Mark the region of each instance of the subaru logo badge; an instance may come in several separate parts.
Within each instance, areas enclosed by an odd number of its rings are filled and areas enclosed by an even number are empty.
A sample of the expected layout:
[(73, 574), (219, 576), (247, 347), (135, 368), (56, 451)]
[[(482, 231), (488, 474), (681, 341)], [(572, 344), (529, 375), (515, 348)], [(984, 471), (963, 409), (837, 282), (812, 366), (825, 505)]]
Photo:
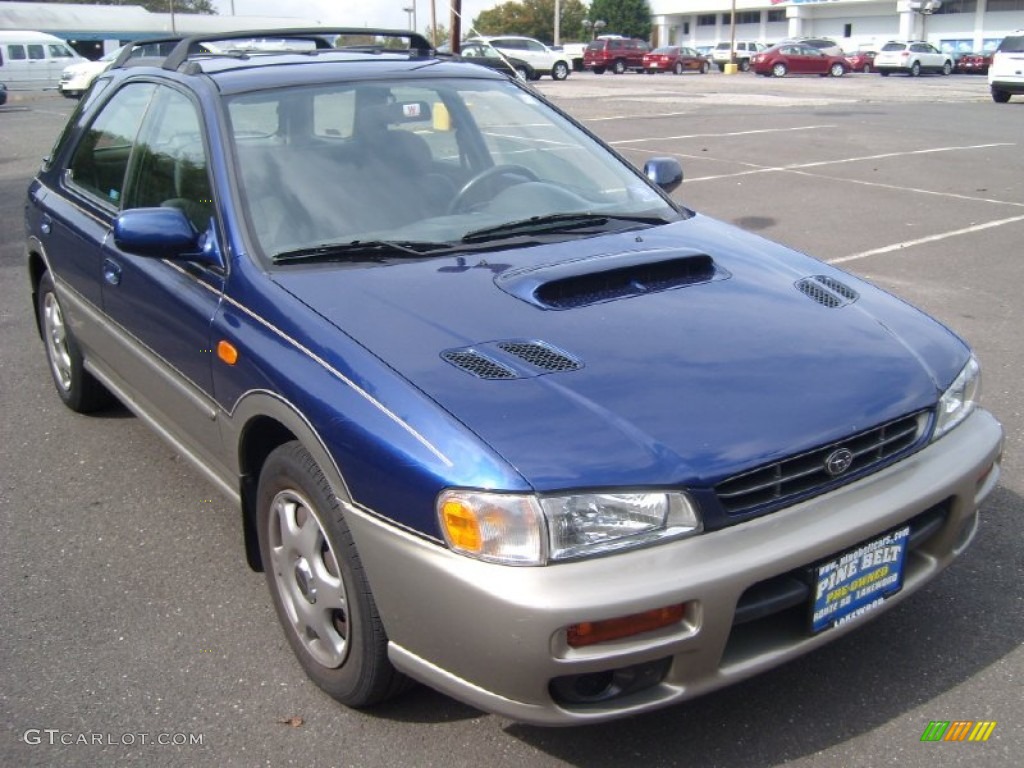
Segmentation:
[(847, 471), (853, 462), (854, 456), (852, 452), (846, 448), (839, 448), (828, 455), (824, 462), (824, 467), (830, 476), (836, 477)]

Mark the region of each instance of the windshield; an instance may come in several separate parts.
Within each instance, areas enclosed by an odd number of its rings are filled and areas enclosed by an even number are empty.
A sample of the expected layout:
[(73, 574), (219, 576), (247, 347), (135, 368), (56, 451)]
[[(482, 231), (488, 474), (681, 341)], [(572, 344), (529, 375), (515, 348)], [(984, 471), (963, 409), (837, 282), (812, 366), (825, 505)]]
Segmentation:
[(637, 173), (527, 91), (507, 81), (458, 79), (341, 83), (240, 94), (227, 99), (242, 194), (251, 231), (266, 258), (310, 251), (322, 255), (324, 247), (357, 244), (404, 243), (403, 249), (429, 255), (432, 245), (460, 244), (466, 235), (514, 224), (507, 237), (530, 235), (526, 222), (535, 218), (546, 239), (592, 236), (602, 227), (551, 227), (552, 215), (581, 214), (603, 217), (606, 231), (674, 221), (682, 215)]

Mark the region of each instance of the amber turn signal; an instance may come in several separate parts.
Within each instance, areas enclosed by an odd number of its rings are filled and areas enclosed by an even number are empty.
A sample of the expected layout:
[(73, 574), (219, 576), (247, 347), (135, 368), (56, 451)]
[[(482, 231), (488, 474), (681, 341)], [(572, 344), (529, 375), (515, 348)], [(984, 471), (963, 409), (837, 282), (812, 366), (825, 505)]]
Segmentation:
[(611, 640), (627, 637), (667, 626), (681, 621), (685, 613), (685, 604), (678, 604), (627, 616), (592, 622), (583, 622), (567, 627), (567, 642), (570, 647), (577, 648)]

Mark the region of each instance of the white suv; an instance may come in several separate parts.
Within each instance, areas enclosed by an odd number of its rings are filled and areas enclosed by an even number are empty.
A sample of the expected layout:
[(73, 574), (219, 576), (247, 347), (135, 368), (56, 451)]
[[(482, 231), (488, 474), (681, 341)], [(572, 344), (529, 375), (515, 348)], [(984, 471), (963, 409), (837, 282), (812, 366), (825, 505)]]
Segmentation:
[(998, 103), (1007, 103), (1013, 94), (1019, 95), (1024, 94), (1024, 30), (1017, 30), (1002, 41), (993, 56), (988, 73), (988, 80), (993, 100)]
[[(735, 41), (735, 58), (740, 70), (744, 72), (749, 71), (752, 58), (756, 53), (765, 48), (764, 44), (748, 41)], [(732, 54), (729, 41), (717, 44), (712, 51), (712, 60), (717, 66), (719, 70), (724, 70), (725, 65), (732, 61)]]
[(534, 39), (527, 37), (506, 35), (507, 36), (483, 36), (471, 38), (473, 40), (483, 40), (509, 57), (514, 57), (527, 62), (533, 69), (537, 75), (549, 75), (555, 80), (565, 80), (572, 68), (570, 59), (564, 52), (554, 50)]
[(894, 72), (901, 72), (915, 77), (925, 72), (932, 72), (950, 76), (953, 70), (953, 62), (950, 56), (940, 51), (929, 43), (921, 41), (890, 41), (884, 45), (875, 57), (872, 67), (884, 77)]

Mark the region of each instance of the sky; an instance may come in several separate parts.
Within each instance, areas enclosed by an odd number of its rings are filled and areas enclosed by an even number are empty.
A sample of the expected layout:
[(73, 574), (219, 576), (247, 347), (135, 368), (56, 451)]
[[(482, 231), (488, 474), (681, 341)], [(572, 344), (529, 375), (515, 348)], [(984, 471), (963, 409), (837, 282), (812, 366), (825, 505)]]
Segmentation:
[[(416, 28), (422, 32), (430, 25), (431, 0), (213, 0), (213, 4), (221, 15), (231, 15), (232, 4), (236, 15), (291, 16), (312, 20), (320, 20), (337, 26), (398, 28), (408, 30), (410, 15), (402, 9), (416, 5)], [(482, 11), (498, 5), (503, 0), (462, 0), (463, 33), (468, 35), (468, 28), (473, 18)], [(434, 0), (438, 25), (450, 26), (449, 0)]]

